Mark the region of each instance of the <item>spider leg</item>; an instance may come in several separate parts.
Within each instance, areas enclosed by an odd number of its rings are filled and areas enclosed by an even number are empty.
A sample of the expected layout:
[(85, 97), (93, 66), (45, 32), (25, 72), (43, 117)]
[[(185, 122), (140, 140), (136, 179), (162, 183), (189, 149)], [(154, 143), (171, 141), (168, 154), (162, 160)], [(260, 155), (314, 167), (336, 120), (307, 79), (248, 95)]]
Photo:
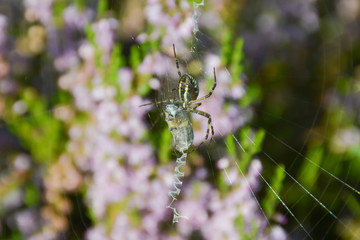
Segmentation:
[(197, 103), (191, 106), (190, 107), (194, 110), (195, 110), (200, 106), (201, 106), (202, 103)]
[(180, 71), (179, 62), (177, 58), (175, 48), (175, 44), (173, 44), (173, 46), (174, 56), (176, 61), (176, 65), (178, 72), (179, 77), (181, 77), (182, 76)]
[(215, 68), (213, 68), (214, 76), (214, 83), (212, 88), (208, 94), (203, 97), (199, 98), (195, 100), (193, 100), (189, 102), (190, 104), (201, 101), (210, 97), (213, 93), (213, 92), (215, 89), (217, 85), (215, 70)]
[(210, 142), (213, 138), (214, 134), (214, 130), (213, 128), (211, 115), (205, 112), (198, 110), (195, 109), (201, 105), (199, 104), (200, 105), (196, 105), (194, 109), (193, 107), (189, 112), (195, 113), (204, 117), (208, 118), (208, 125), (206, 134), (205, 138), (196, 148), (196, 149), (200, 147), (208, 138), (210, 130), (211, 127), (211, 134)]
[(164, 104), (177, 103), (176, 101), (170, 100), (163, 100), (165, 101), (161, 101), (153, 102), (145, 104), (139, 105), (139, 107), (147, 106), (149, 105), (156, 104), (154, 105)]

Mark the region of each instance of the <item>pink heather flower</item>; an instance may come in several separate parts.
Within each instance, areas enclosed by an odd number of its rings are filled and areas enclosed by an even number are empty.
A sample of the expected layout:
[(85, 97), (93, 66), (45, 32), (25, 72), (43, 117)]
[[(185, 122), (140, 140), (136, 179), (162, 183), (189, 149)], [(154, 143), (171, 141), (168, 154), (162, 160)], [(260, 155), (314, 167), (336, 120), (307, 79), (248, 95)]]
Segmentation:
[(147, 34), (143, 33), (139, 34), (136, 38), (136, 42), (140, 44), (144, 43), (147, 39)]
[(149, 82), (150, 87), (154, 90), (160, 90), (161, 86), (161, 84), (159, 80), (155, 78), (152, 78)]
[[(249, 111), (246, 111), (246, 109), (241, 109), (236, 105), (230, 103), (228, 107), (224, 110), (225, 98), (233, 97), (229, 93), (231, 94), (231, 77), (229, 73), (224, 70), (219, 70), (221, 71), (216, 71), (217, 81), (217, 86), (211, 97), (203, 101), (202, 102), (202, 106), (198, 109), (206, 112), (210, 114), (212, 118), (215, 135), (219, 135), (224, 136), (232, 132), (243, 125), (246, 122), (250, 115)], [(207, 119), (201, 116), (197, 116), (196, 114), (192, 114), (194, 118), (192, 119), (196, 122), (199, 122), (200, 129), (195, 128), (194, 145), (199, 144), (203, 140), (207, 130), (208, 125), (207, 123)], [(205, 92), (204, 82), (200, 82), (200, 90), (199, 97), (205, 96), (209, 92)], [(217, 73), (223, 73), (228, 77), (219, 77)], [(212, 58), (216, 66), (216, 58)], [(232, 99), (236, 99), (239, 97), (239, 93), (237, 97)]]
[[(221, 61), (220, 56), (209, 53), (210, 54), (206, 54), (204, 58), (205, 68), (204, 66), (205, 72), (206, 74), (207, 72), (207, 76), (212, 77), (213, 77), (213, 68), (215, 68), (218, 72), (218, 67), (220, 66)], [(217, 71), (216, 74), (218, 77), (218, 73)], [(219, 81), (220, 83), (220, 80)]]
[[(145, 12), (146, 18), (151, 24), (155, 26), (154, 30), (149, 37), (150, 40), (156, 40), (162, 37), (162, 45), (165, 47), (172, 46), (170, 45), (175, 44), (179, 49), (183, 49), (183, 40), (188, 40), (192, 37), (192, 33), (194, 26), (193, 18), (190, 9), (190, 5), (185, 1), (181, 1), (180, 5), (183, 11), (181, 12), (176, 12), (172, 17), (166, 12), (164, 12), (160, 1), (156, 0), (150, 0), (145, 8)], [(168, 1), (168, 8), (174, 8), (174, 1)], [(148, 38), (142, 35), (138, 40), (143, 41)], [(181, 19), (185, 19), (184, 21)]]
[(27, 104), (23, 101), (21, 100), (19, 100), (15, 102), (12, 107), (13, 112), (17, 114), (17, 115), (21, 115), (27, 112), (28, 110)]
[(180, 1), (180, 5), (181, 9), (185, 11), (186, 10), (190, 10), (190, 5), (188, 1)]
[(18, 154), (15, 158), (13, 164), (14, 167), (16, 171), (23, 172), (29, 170), (31, 164), (31, 160), (29, 156), (25, 154)]
[(132, 96), (126, 100), (125, 99), (125, 104), (122, 105), (126, 105), (130, 108), (128, 108), (129, 113), (130, 113), (139, 118), (142, 118), (147, 112), (146, 110), (138, 106), (140, 105), (145, 103), (145, 102), (141, 97), (137, 95), (134, 95)]
[(151, 215), (153, 214), (148, 214), (144, 216), (143, 215), (142, 221), (142, 225), (144, 229), (144, 231), (150, 235), (151, 236), (158, 236), (159, 232), (159, 230), (158, 226), (159, 222), (155, 220), (155, 216)]
[(115, 87), (113, 86), (107, 86), (99, 84), (96, 84), (92, 90), (91, 93), (94, 100), (98, 102), (101, 101), (110, 101), (115, 97), (117, 92)]
[[(194, 24), (192, 16), (188, 16), (179, 26), (176, 26), (176, 28), (171, 28), (174, 26), (169, 26), (168, 30), (168, 34), (164, 37), (163, 44), (166, 46), (170, 46), (173, 44), (171, 43), (177, 42), (176, 39), (176, 38), (172, 38), (171, 36), (175, 37), (180, 37), (184, 40), (190, 39), (192, 36), (193, 32)], [(172, 33), (170, 30), (170, 29), (173, 31)]]
[(1, 54), (4, 49), (5, 51), (5, 45), (7, 38), (7, 19), (5, 15), (0, 14), (0, 52)]
[(118, 124), (121, 124), (121, 121), (119, 113), (119, 107), (117, 103), (113, 101), (103, 101), (96, 106), (95, 110), (93, 110), (95, 119), (96, 119), (98, 126), (98, 130), (106, 134), (108, 134), (118, 126)]
[(123, 67), (119, 69), (118, 74), (118, 83), (121, 89), (121, 92), (125, 94), (129, 94), (131, 89), (131, 84), (133, 80), (134, 75), (130, 67)]
[(102, 19), (92, 25), (95, 32), (95, 40), (96, 44), (103, 52), (103, 61), (107, 62), (109, 59), (111, 53), (111, 49), (113, 48), (115, 37), (115, 32), (118, 26), (118, 22), (116, 19), (112, 18), (107, 18), (109, 19)]
[(146, 130), (146, 126), (143, 120), (143, 116), (144, 116), (146, 112), (146, 108), (139, 107), (139, 105), (146, 103), (138, 96), (134, 95), (124, 100), (124, 101), (121, 105), (119, 110), (121, 114), (121, 124), (118, 125), (116, 129), (122, 135), (128, 137), (132, 140), (136, 140), (142, 137)]
[(231, 87), (231, 97), (236, 100), (240, 99), (244, 96), (246, 92), (243, 86), (244, 85), (238, 84), (236, 84)]
[(177, 75), (176, 66), (173, 59), (170, 59), (169, 57), (158, 52), (157, 52), (150, 55), (147, 55), (139, 66), (138, 71), (141, 74), (153, 74), (157, 76), (161, 77), (165, 76), (173, 79), (178, 77)]
[(83, 132), (81, 127), (77, 125), (73, 125), (70, 129), (68, 133), (71, 139), (75, 140), (79, 140), (83, 135)]
[(59, 87), (64, 90), (70, 90), (76, 83), (77, 75), (78, 73), (74, 70), (75, 71), (70, 71), (64, 74), (59, 78), (58, 83)]
[(78, 48), (78, 53), (81, 58), (85, 61), (89, 62), (93, 62), (95, 54), (95, 50), (93, 45), (88, 42), (83, 42), (85, 43), (81, 44), (79, 50)]
[(148, 183), (148, 187), (144, 193), (144, 198), (145, 196), (148, 200), (146, 202), (144, 207), (149, 211), (151, 215), (153, 220), (158, 221), (162, 221), (167, 214), (169, 213), (167, 208), (165, 207), (168, 205), (169, 197), (167, 193), (169, 188), (168, 187), (164, 181), (165, 180), (157, 179)]
[(155, 26), (161, 26), (170, 21), (169, 16), (165, 14), (162, 10), (162, 6), (160, 3), (160, 1), (156, 0), (158, 1), (149, 1), (149, 3), (145, 8), (145, 12), (146, 18), (149, 22)]
[[(107, 135), (109, 134), (104, 134), (97, 130), (95, 125), (91, 125), (87, 126), (87, 133), (86, 137), (89, 140), (84, 142), (84, 149), (88, 157), (92, 160), (91, 165), (92, 170), (96, 170), (97, 164), (101, 164), (105, 161), (110, 157), (117, 158), (122, 157), (121, 152), (121, 142), (118, 142)], [(95, 128), (92, 131), (91, 128)]]
[[(177, 203), (180, 214), (190, 217), (188, 221), (180, 221), (177, 226), (179, 231), (183, 237), (188, 236), (194, 230), (200, 230), (205, 239), (240, 239), (239, 230), (234, 224), (235, 220), (239, 215), (243, 218), (245, 227), (243, 230), (244, 234), (250, 233), (253, 223), (260, 229), (256, 239), (260, 239), (262, 234), (261, 226), (266, 225), (266, 221), (259, 212), (258, 206), (251, 193), (247, 181), (252, 181), (248, 178), (256, 177), (247, 175), (247, 180), (243, 176), (239, 176), (237, 168), (229, 171), (229, 175), (235, 176), (233, 183), (233, 190), (226, 195), (220, 198), (219, 192), (206, 183), (201, 182), (195, 183), (192, 180), (192, 185), (183, 189), (183, 199)], [(224, 159), (219, 164), (219, 168), (226, 168), (229, 164), (228, 160)], [(255, 162), (252, 168), (259, 168), (259, 165)]]
[(208, 183), (204, 182), (192, 182), (191, 186), (184, 188), (182, 192), (184, 199), (178, 202), (178, 210), (180, 214), (188, 217), (190, 219), (182, 221), (179, 221), (178, 225), (178, 229), (182, 235), (189, 235), (193, 229), (199, 229), (207, 223), (209, 217), (207, 212), (208, 202), (213, 192), (213, 190)]
[(25, 13), (25, 17), (27, 20), (32, 22), (38, 20), (44, 25), (46, 26), (52, 23), (52, 6), (53, 0), (24, 0)]
[(208, 177), (208, 173), (209, 174), (207, 169), (204, 167), (199, 167), (197, 168), (196, 168), (194, 176), (198, 179), (200, 180), (204, 180)]
[(77, 85), (73, 87), (71, 91), (75, 99), (75, 103), (77, 107), (79, 110), (88, 111), (94, 109), (94, 103), (91, 97), (91, 94), (88, 88), (83, 85)]
[(230, 163), (229, 159), (225, 158), (220, 158), (222, 159), (217, 160), (216, 164), (217, 168), (222, 169), (226, 169), (229, 165), (229, 161)]
[(279, 226), (273, 226), (271, 229), (270, 235), (268, 239), (271, 240), (285, 240), (287, 239), (287, 235), (283, 228), (282, 228)]
[(288, 220), (286, 216), (282, 214), (278, 213), (276, 213), (275, 215), (274, 213), (273, 219), (277, 222), (282, 225), (286, 225), (288, 222)]
[(20, 232), (24, 235), (29, 235), (35, 231), (38, 227), (38, 222), (39, 216), (37, 216), (35, 211), (30, 209), (26, 209), (15, 214), (15, 221), (18, 228)]
[(167, 6), (171, 9), (175, 9), (177, 6), (176, 5), (176, 1), (174, 0), (167, 0), (166, 2)]
[(248, 182), (251, 188), (255, 191), (259, 188), (259, 182), (258, 180), (260, 175), (262, 171), (262, 165), (260, 161), (261, 160), (256, 159), (252, 161), (249, 167), (248, 174), (247, 176)]
[(138, 68), (139, 73), (144, 75), (147, 74), (151, 74), (152, 72), (152, 65), (153, 59), (152, 55), (147, 55), (143, 60), (143, 61)]
[(31, 240), (52, 240), (56, 239), (57, 235), (57, 234), (54, 229), (47, 228), (45, 229), (39, 233), (37, 233), (33, 235), (26, 239)]
[(209, 30), (216, 29), (220, 29), (223, 24), (224, 24), (218, 12), (214, 12), (204, 12), (199, 19), (199, 25), (200, 25), (204, 28), (211, 29)]
[(96, 226), (90, 229), (86, 232), (86, 237), (84, 237), (88, 240), (110, 240), (110, 238), (107, 234), (104, 226), (100, 224), (97, 224)]
[(115, 221), (112, 232), (111, 233), (111, 239), (114, 240), (120, 240), (124, 239), (133, 240), (144, 239), (148, 239), (147, 237), (143, 236), (142, 237), (141, 230), (139, 229), (133, 229), (132, 225), (128, 216), (122, 213), (118, 215)]
[(153, 148), (146, 144), (132, 144), (128, 146), (127, 153), (126, 155), (128, 164), (132, 166), (139, 165), (152, 165), (156, 162), (153, 156), (154, 153)]
[(24, 196), (23, 192), (20, 191), (20, 189), (15, 189), (13, 190), (0, 199), (1, 205), (2, 203), (3, 208), (9, 211), (18, 207), (22, 204), (23, 204), (23, 200)]
[(77, 55), (75, 51), (68, 51), (55, 59), (54, 64), (55, 67), (57, 71), (63, 72), (71, 68), (72, 67), (76, 66), (79, 64), (79, 60)]
[(63, 15), (64, 20), (67, 26), (72, 27), (76, 29), (83, 30), (84, 27), (94, 16), (95, 15), (93, 11), (89, 9), (85, 9), (84, 11), (81, 11), (76, 7), (72, 5), (70, 5), (64, 10)]
[(96, 164), (96, 171), (94, 171), (93, 183), (90, 187), (88, 194), (92, 208), (94, 211), (94, 213), (97, 217), (102, 218), (106, 211), (107, 205), (119, 201), (127, 195), (127, 191), (126, 186), (128, 182), (128, 178), (124, 168), (121, 167), (116, 159), (111, 159), (109, 158)]
[(7, 94), (11, 94), (9, 93), (15, 92), (15, 91), (18, 87), (16, 82), (8, 78), (3, 78), (2, 80), (1, 78), (0, 85), (0, 93)]

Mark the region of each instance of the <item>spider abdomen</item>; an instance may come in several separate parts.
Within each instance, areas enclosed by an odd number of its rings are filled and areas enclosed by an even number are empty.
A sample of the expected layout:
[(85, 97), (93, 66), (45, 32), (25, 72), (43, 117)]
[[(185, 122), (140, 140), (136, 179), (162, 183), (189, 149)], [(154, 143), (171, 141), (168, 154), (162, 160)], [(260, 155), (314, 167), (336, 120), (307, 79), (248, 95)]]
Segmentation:
[(173, 103), (164, 106), (163, 108), (165, 115), (165, 119), (171, 132), (173, 136), (173, 145), (176, 150), (180, 152), (186, 151), (192, 145), (194, 137), (193, 130), (190, 118), (189, 113), (185, 111), (181, 106)]
[(180, 101), (185, 102), (187, 102), (198, 99), (197, 98), (199, 93), (199, 87), (197, 81), (192, 75), (185, 73), (186, 74), (182, 75), (179, 81), (179, 95)]

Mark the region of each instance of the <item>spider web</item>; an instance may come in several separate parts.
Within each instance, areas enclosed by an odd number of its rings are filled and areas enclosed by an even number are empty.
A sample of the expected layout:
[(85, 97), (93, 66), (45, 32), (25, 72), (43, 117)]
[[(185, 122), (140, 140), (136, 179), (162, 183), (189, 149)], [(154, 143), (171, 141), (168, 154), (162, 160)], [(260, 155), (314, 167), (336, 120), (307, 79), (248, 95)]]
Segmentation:
[[(292, 109), (285, 115), (279, 114), (276, 106), (267, 109), (254, 107), (255, 118), (248, 123), (253, 127), (265, 129), (267, 137), (260, 156), (264, 169), (262, 176), (262, 186), (264, 190), (273, 188), (269, 182), (273, 173), (273, 167), (284, 162), (283, 171), (287, 171), (286, 186), (282, 191), (273, 193), (280, 199), (290, 199), (290, 202), (284, 200), (284, 205), (279, 204), (278, 211), (285, 215), (289, 223), (284, 225), (291, 239), (306, 239), (311, 237), (315, 239), (334, 239), (334, 232), (337, 232), (336, 228), (344, 229), (350, 231), (354, 240), (357, 236), (348, 224), (346, 219), (354, 219), (353, 215), (346, 206), (353, 198), (356, 202), (359, 198), (358, 187), (360, 180), (359, 178), (347, 181), (353, 167), (350, 163), (346, 166), (339, 166), (339, 170), (345, 173), (342, 178), (337, 177), (338, 172), (328, 171), (326, 166), (317, 162), (316, 153), (308, 155), (307, 150), (310, 140), (314, 134), (321, 137), (327, 134), (330, 128), (341, 128), (340, 123), (347, 120), (345, 113), (340, 116), (339, 124), (332, 126), (326, 125), (325, 132), (317, 133), (316, 128), (320, 121), (324, 102), (318, 100), (327, 98), (325, 83), (326, 73), (320, 87), (321, 91), (317, 100), (311, 99), (304, 93), (300, 94), (281, 94), (281, 100), (292, 102), (297, 107)], [(178, 52), (182, 73), (188, 72), (196, 75), (200, 83), (200, 89), (207, 89), (207, 83), (212, 84), (212, 68), (208, 69), (200, 63), (206, 49), (217, 49), (221, 47), (209, 35), (199, 29), (201, 18), (201, 9), (206, 2), (199, 3), (194, 3), (194, 19), (195, 23), (193, 40), (189, 51), (183, 50)], [(304, 185), (303, 189), (298, 183), (303, 177), (299, 171), (301, 161), (304, 161), (315, 168), (321, 176), (320, 182), (322, 189), (314, 192), (311, 186)], [(170, 70), (163, 82), (160, 99), (166, 99), (173, 98), (175, 93), (171, 90), (177, 87), (178, 81), (176, 69), (171, 50), (167, 61)], [(78, 222), (71, 221), (69, 216), (70, 225), (77, 240), (82, 238), (75, 231), (79, 223), (85, 229), (91, 226), (86, 222), (82, 216)], [(352, 99), (352, 90), (357, 84), (353, 80), (341, 95), (345, 97), (341, 101), (345, 103)], [(205, 145), (200, 150), (210, 163), (210, 165), (214, 165), (216, 160), (211, 153), (211, 145)], [(307, 118), (311, 120), (306, 122), (299, 121), (297, 109), (306, 109)], [(77, 203), (74, 210), (82, 215), (86, 214), (80, 203), (81, 199), (74, 195)], [(238, 169), (238, 162), (234, 161), (227, 167), (223, 169), (223, 174), (227, 175), (227, 171), (232, 168)], [(269, 87), (266, 93), (277, 98), (279, 93), (276, 88)], [(345, 198), (344, 206), (336, 206), (335, 201), (346, 196), (354, 196), (350, 198)], [(278, 128), (283, 128), (290, 132), (295, 132), (295, 138), (280, 132)], [(235, 131), (232, 135), (236, 140), (241, 150), (243, 144)], [(215, 126), (216, 135), (221, 136), (225, 130)], [(205, 121), (202, 116), (193, 116), (195, 122)], [(338, 57), (340, 60), (341, 41), (334, 45), (339, 49)], [(199, 140), (203, 139), (205, 132), (200, 132), (196, 136)], [(314, 78), (314, 76), (304, 76), (297, 77), (301, 80)], [(327, 115), (322, 121), (329, 122), (331, 115)], [(305, 204), (312, 206), (305, 210), (301, 207)], [(330, 46), (326, 46), (330, 49), (325, 49), (324, 54), (331, 51)], [(249, 76), (250, 82), (258, 76)], [(263, 194), (256, 195), (260, 202)], [(349, 72), (354, 72), (356, 67), (352, 66)], [(338, 77), (335, 86), (341, 85)], [(324, 71), (329, 70), (324, 61)], [(291, 199), (291, 195), (298, 196), (296, 200)], [(334, 199), (328, 199), (329, 191)], [(217, 139), (215, 144), (221, 144), (221, 140)], [(339, 158), (346, 158), (345, 153)], [(215, 124), (219, 119), (213, 118)], [(317, 200), (311, 197), (310, 192)], [(228, 177), (230, 184), (232, 179)], [(289, 212), (291, 211), (297, 220)], [(203, 108), (204, 112), (209, 109)], [(335, 95), (340, 93), (335, 91)]]
[[(270, 108), (254, 107), (254, 119), (247, 123), (256, 129), (263, 128), (266, 132), (266, 139), (259, 157), (264, 167), (261, 177), (263, 191), (269, 188), (280, 202), (277, 211), (282, 213), (289, 222), (284, 225), (291, 239), (334, 239), (334, 234), (343, 231), (338, 229), (344, 229), (351, 233), (351, 237), (355, 239), (359, 237), (346, 220), (355, 218), (346, 206), (336, 206), (336, 200), (344, 196), (349, 196), (344, 202), (349, 204), (350, 199), (359, 200), (358, 186), (360, 182), (360, 178), (347, 182), (353, 165), (341, 166), (342, 178), (337, 177), (338, 172), (329, 171), (322, 163), (317, 162), (316, 153), (308, 155), (309, 142), (313, 135), (325, 136), (328, 132), (330, 127), (325, 124), (325, 131), (321, 133), (315, 131), (323, 116), (323, 106), (328, 90), (325, 86), (326, 75), (325, 73), (320, 86), (321, 91), (317, 99), (310, 99), (304, 92), (295, 94), (291, 93), (279, 93), (277, 89), (267, 85), (266, 93), (276, 100), (271, 102), (274, 106)], [(212, 83), (212, 68), (207, 69), (201, 62), (207, 49), (221, 49), (217, 42), (198, 27), (202, 19), (201, 8), (206, 6), (205, 0), (200, 3), (194, 2), (194, 19), (193, 37), (189, 51), (177, 47), (177, 54), (180, 61), (181, 72), (193, 74), (199, 80), (200, 90), (207, 89), (207, 82)], [(161, 80), (162, 88), (156, 99), (175, 99), (177, 92), (172, 90), (178, 87), (178, 78), (174, 59), (169, 50), (165, 68), (170, 69)], [(323, 188), (316, 192), (311, 186), (303, 184), (302, 180), (306, 174), (306, 169), (300, 172), (298, 168), (304, 168), (300, 161), (306, 162), (307, 166), (312, 166), (321, 177), (318, 184)], [(280, 192), (276, 192), (270, 182), (274, 169), (279, 165), (286, 176), (284, 189)], [(292, 102), (295, 107), (291, 109), (283, 117), (275, 103), (284, 104), (280, 101)], [(216, 161), (210, 151), (211, 145), (205, 145), (200, 150), (210, 163), (213, 168)], [(311, 121), (299, 121), (298, 109), (306, 109), (307, 118)], [(241, 170), (238, 162), (232, 161), (228, 167), (222, 170), (226, 176), (229, 169), (233, 168)], [(219, 137), (223, 135), (224, 129), (215, 126), (218, 119), (213, 118), (215, 132)], [(240, 149), (244, 149), (236, 131), (232, 135)], [(297, 76), (298, 80), (310, 80), (316, 76), (309, 75)], [(344, 93), (344, 102), (352, 96), (347, 96), (355, 82)], [(198, 143), (204, 136), (204, 132), (194, 134)], [(194, 122), (206, 121), (200, 116), (193, 115)], [(257, 195), (252, 191), (259, 204), (264, 192)], [(279, 131), (280, 127), (295, 135), (295, 137)], [(249, 77), (249, 83), (259, 77), (254, 75)], [(329, 122), (330, 115), (326, 115), (322, 121)], [(341, 115), (339, 123), (345, 119), (345, 115)], [(336, 45), (340, 50), (342, 46), (340, 41)], [(329, 70), (324, 61), (324, 71)], [(216, 139), (216, 144), (221, 144), (221, 139)], [(340, 123), (331, 127), (340, 128)], [(329, 192), (333, 199), (328, 199)], [(273, 224), (270, 218), (267, 223)], [(354, 71), (354, 66), (351, 66), (351, 71)], [(211, 110), (204, 107), (204, 111)], [(310, 206), (304, 210), (303, 206)], [(228, 69), (228, 77), (231, 77)], [(232, 180), (228, 178), (230, 185)], [(325, 48), (324, 54), (328, 53)], [(216, 97), (216, 88), (214, 93)]]
[[(277, 100), (291, 102), (294, 107), (284, 114), (279, 114), (279, 109), (275, 106), (271, 108), (255, 107), (255, 118), (248, 123), (255, 129), (261, 128), (266, 131), (266, 139), (260, 155), (264, 170), (261, 176), (263, 189), (269, 188), (281, 203), (277, 209), (289, 220), (288, 224), (284, 225), (291, 239), (333, 239), (344, 232), (348, 232), (349, 239), (356, 239), (360, 237), (349, 223), (356, 218), (350, 211), (348, 206), (353, 201), (358, 201), (360, 195), (358, 186), (360, 182), (360, 178), (350, 179), (352, 164), (346, 164), (346, 166), (338, 166), (332, 170), (327, 170), (331, 165), (321, 162), (322, 158), (325, 162), (329, 153), (321, 153), (322, 157), (318, 158), (319, 150), (312, 148), (314, 135), (324, 138), (329, 134), (330, 114), (324, 114), (324, 109), (329, 93), (325, 83), (329, 75), (329, 67), (326, 62), (328, 50), (324, 49), (323, 76), (320, 83), (321, 91), (316, 99), (311, 99), (304, 93), (280, 93), (277, 89), (269, 87), (266, 93)], [(194, 39), (191, 46), (191, 54), (200, 59), (203, 51), (212, 46), (220, 48), (216, 41), (198, 28), (202, 13), (196, 12), (195, 16)], [(281, 192), (276, 192), (269, 183), (274, 167), (278, 167), (286, 174), (285, 187)], [(337, 90), (331, 92), (332, 96), (343, 95), (342, 104), (351, 100), (351, 89), (357, 84), (352, 80), (345, 92), (340, 94)], [(317, 184), (322, 187), (315, 188), (304, 181), (308, 174), (316, 174)], [(293, 76), (299, 81), (309, 81), (318, 77), (313, 75)], [(301, 109), (309, 120), (305, 122), (299, 121), (297, 109)], [(342, 122), (347, 120), (344, 112), (339, 117), (338, 125), (332, 126), (340, 130)], [(335, 58), (341, 59), (340, 52), (343, 47), (341, 42), (336, 42), (334, 46), (340, 50)], [(210, 153), (209, 147), (203, 148), (213, 165), (215, 161)], [(339, 88), (341, 75), (337, 75), (334, 90)], [(280, 127), (294, 133), (295, 137), (279, 131)], [(241, 141), (237, 135), (233, 134), (239, 148), (243, 149)], [(325, 121), (323, 132), (319, 132), (316, 127)], [(228, 168), (238, 168), (238, 163), (234, 161)], [(214, 127), (218, 135), (222, 135), (223, 130), (218, 128)], [(344, 205), (340, 206), (335, 202), (343, 198)], [(354, 72), (355, 68), (352, 64), (349, 72)], [(338, 177), (339, 171), (343, 172), (342, 177)], [(338, 156), (345, 159), (345, 154)], [(200, 82), (200, 88), (205, 87)], [(217, 119), (213, 119), (215, 126)], [(196, 121), (199, 117), (193, 116)], [(226, 168), (223, 173), (227, 175)], [(198, 11), (196, 6), (193, 11)], [(287, 203), (284, 199), (291, 200)], [(338, 61), (338, 65), (343, 64)], [(327, 197), (332, 196), (332, 200)], [(304, 206), (308, 206), (305, 211)]]

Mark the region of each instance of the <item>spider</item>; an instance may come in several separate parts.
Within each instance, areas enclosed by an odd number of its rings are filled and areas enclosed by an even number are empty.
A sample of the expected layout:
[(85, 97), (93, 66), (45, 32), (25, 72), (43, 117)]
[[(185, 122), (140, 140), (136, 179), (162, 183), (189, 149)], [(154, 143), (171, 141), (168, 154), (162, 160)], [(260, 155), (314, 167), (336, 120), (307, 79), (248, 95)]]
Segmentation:
[[(194, 113), (200, 115), (208, 119), (208, 125), (206, 134), (205, 139), (201, 142), (197, 148), (201, 146), (208, 138), (211, 128), (211, 136), (210, 141), (212, 140), (214, 135), (214, 131), (212, 123), (212, 119), (210, 114), (196, 109), (201, 105), (200, 101), (202, 101), (210, 97), (213, 93), (216, 87), (216, 79), (215, 68), (213, 68), (214, 78), (214, 83), (210, 92), (206, 95), (198, 99), (199, 89), (198, 82), (191, 74), (187, 73), (181, 74), (180, 68), (175, 49), (175, 45), (173, 43), (173, 48), (176, 65), (179, 77), (179, 81), (178, 88), (173, 90), (178, 90), (178, 100), (172, 99), (155, 102), (155, 104), (175, 104), (181, 107), (183, 112)], [(145, 104), (140, 106), (143, 106), (153, 104), (153, 103)], [(175, 118), (177, 116), (172, 116)]]

